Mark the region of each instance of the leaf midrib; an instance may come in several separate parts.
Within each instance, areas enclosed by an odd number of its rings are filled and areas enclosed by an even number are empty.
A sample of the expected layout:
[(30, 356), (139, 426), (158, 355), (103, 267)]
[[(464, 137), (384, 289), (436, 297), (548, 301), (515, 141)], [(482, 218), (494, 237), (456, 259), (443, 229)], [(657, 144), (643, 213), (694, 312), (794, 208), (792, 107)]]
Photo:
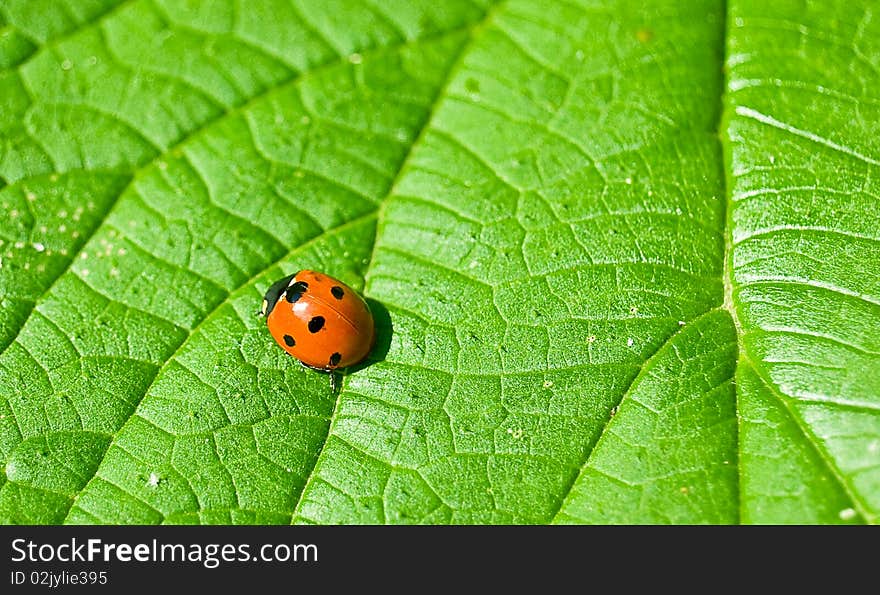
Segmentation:
[[(737, 343), (737, 357), (733, 369), (734, 381), (741, 358), (745, 359), (758, 377), (792, 420), (802, 437), (817, 454), (849, 501), (864, 519), (868, 518), (862, 505), (831, 458), (818, 446), (802, 420), (793, 411), (786, 397), (770, 379), (766, 372), (753, 362), (744, 342), (746, 332), (741, 321), (735, 298), (737, 289), (734, 271), (734, 239), (732, 165), (732, 140), (725, 134), (734, 116), (752, 117), (741, 113), (742, 106), (734, 106), (729, 96), (733, 90), (731, 86), (731, 70), (726, 66), (729, 53), (730, 14), (725, 3), (722, 38), (723, 48), (721, 63), (723, 87), (719, 98), (720, 104), (716, 134), (722, 156), (721, 181), (723, 185), (725, 216), (723, 267), (722, 273), (723, 291), (723, 301), (722, 308), (728, 312), (733, 322)], [(734, 426), (737, 434), (737, 487), (736, 492), (738, 500), (736, 511), (738, 524), (742, 524), (744, 498), (742, 493), (743, 469), (739, 457), (743, 450), (739, 422)], [(739, 393), (734, 382), (737, 415), (739, 419)], [(818, 142), (811, 135), (801, 134), (805, 138)], [(783, 132), (797, 133), (779, 126)], [(862, 155), (854, 155), (863, 160)]]

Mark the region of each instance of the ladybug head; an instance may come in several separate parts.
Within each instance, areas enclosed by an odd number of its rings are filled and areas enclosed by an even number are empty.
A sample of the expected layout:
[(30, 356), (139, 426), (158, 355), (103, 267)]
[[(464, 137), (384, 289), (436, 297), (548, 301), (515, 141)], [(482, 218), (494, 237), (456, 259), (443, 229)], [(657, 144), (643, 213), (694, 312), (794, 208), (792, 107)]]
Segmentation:
[(260, 313), (263, 316), (267, 318), (293, 279), (295, 275), (290, 275), (272, 284), (265, 293)]

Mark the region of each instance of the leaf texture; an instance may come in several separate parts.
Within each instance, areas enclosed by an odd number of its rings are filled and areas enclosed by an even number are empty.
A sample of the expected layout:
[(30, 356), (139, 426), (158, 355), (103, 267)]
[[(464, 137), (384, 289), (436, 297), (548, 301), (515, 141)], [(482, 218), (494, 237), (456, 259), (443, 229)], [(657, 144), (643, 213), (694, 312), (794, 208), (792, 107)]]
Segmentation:
[[(9, 1), (0, 6), (0, 406), (0, 523), (316, 523), (876, 523), (880, 509), (880, 263), (877, 230), (880, 25), (870, 2), (655, 1), (454, 2), (219, 2), (203, 6), (177, 0)], [(304, 267), (325, 271), (364, 292), (377, 319), (378, 343), (367, 362), (346, 371), (340, 392), (277, 348), (256, 311), (271, 282)]]

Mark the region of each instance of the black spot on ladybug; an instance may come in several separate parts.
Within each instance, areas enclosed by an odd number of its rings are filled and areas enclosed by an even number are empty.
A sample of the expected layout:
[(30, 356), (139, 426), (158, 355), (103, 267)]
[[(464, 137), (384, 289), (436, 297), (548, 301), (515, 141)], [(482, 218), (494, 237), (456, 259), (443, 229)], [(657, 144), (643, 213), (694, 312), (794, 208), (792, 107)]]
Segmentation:
[(344, 296), (344, 292), (342, 288), (338, 286), (334, 286), (330, 289), (331, 293), (337, 300), (341, 300)]
[(325, 322), (325, 318), (322, 316), (314, 316), (308, 323), (308, 328), (311, 333), (316, 333), (321, 330), (324, 326)]
[(336, 366), (340, 362), (341, 358), (342, 357), (340, 353), (336, 352), (335, 352), (330, 356), (329, 361), (329, 365), (332, 366)]
[(294, 347), (296, 343), (294, 338), (290, 335), (286, 334), (283, 337), (283, 339), (285, 344), (290, 347)]
[(301, 297), (308, 289), (308, 283), (300, 281), (295, 283), (294, 283), (288, 288), (285, 296), (287, 301), (293, 303), (297, 302)]

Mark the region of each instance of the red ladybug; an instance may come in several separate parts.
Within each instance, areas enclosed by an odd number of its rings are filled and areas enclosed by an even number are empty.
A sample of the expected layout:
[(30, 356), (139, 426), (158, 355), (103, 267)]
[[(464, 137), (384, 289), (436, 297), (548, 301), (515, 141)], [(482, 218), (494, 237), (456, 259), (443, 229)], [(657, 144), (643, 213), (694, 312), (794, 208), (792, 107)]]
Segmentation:
[[(309, 270), (302, 270), (276, 282), (266, 291), (260, 312), (266, 319), (268, 328), (273, 337), (282, 348), (306, 366), (324, 372), (328, 372), (354, 365), (364, 360), (371, 350), (375, 342), (375, 327), (373, 317), (367, 304), (362, 297), (345, 284), (325, 274)], [(335, 377), (331, 373), (331, 382), (335, 383)]]

